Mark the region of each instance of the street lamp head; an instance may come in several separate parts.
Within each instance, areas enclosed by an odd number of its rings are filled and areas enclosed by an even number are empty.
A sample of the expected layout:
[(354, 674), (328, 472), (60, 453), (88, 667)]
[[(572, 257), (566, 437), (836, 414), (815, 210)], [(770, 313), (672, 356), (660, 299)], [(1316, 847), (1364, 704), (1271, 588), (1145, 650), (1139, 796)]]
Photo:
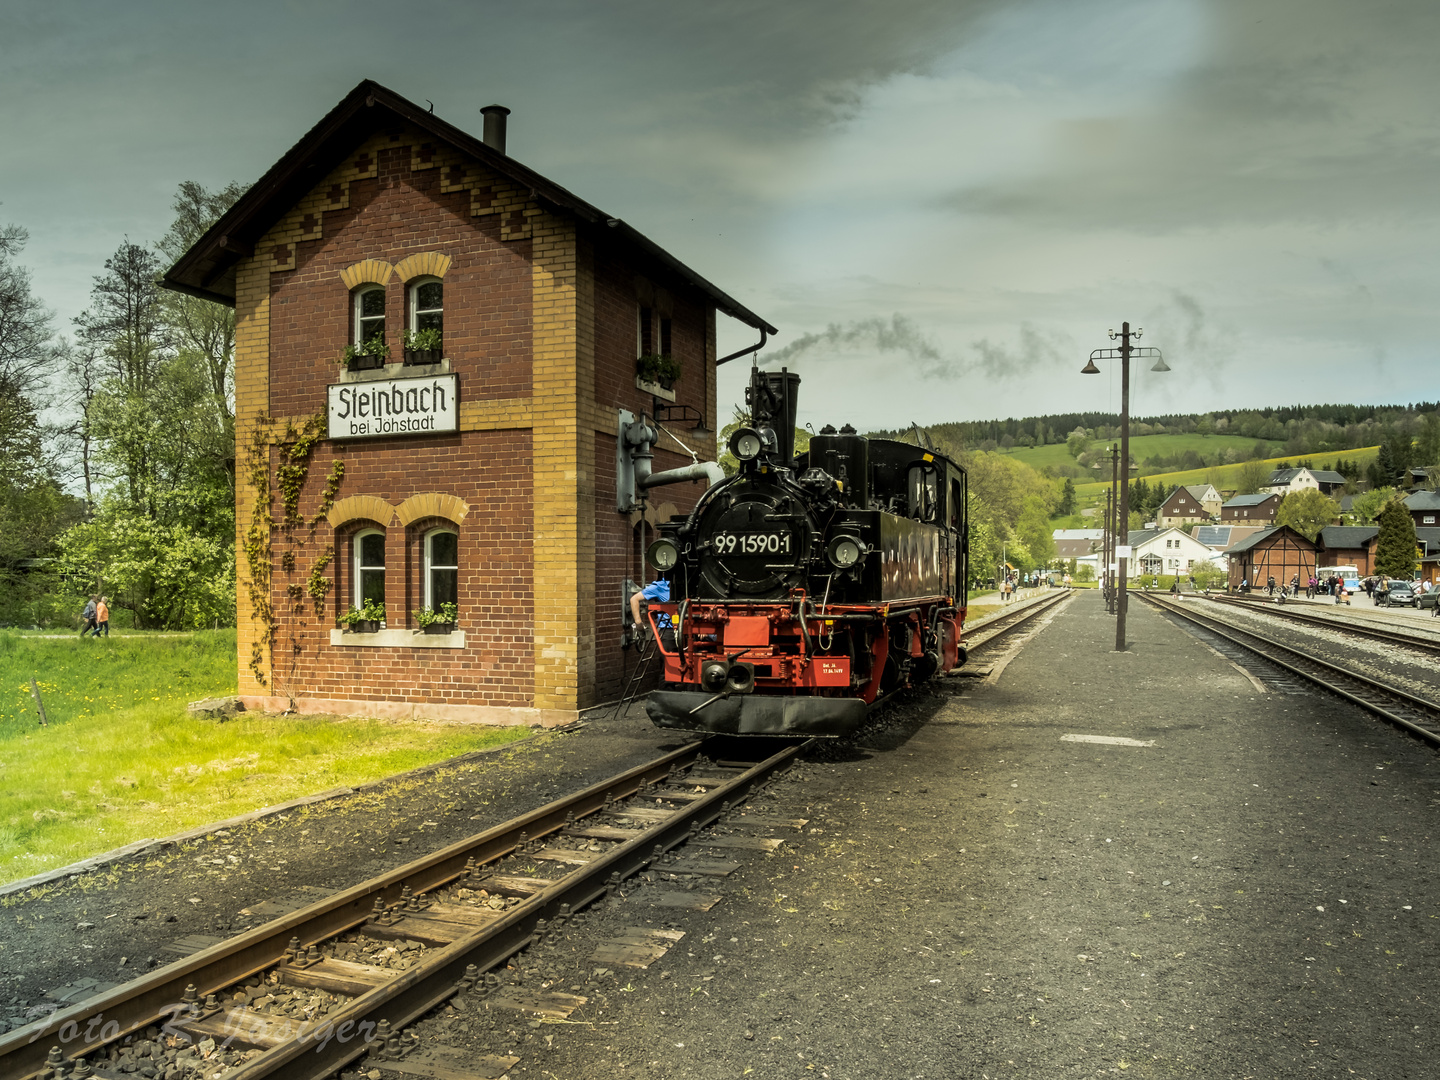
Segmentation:
[(1107, 331), (1107, 332), (1110, 339), (1113, 340), (1118, 336), (1115, 330), (1112, 328)]
[(1100, 370), (1095, 364), (1092, 356), (1087, 362), (1086, 366), (1080, 370), (1082, 374), (1100, 374)]
[(1158, 358), (1155, 364), (1150, 370), (1154, 372), (1167, 372), (1171, 370), (1169, 366), (1164, 363), (1163, 356)]
[(1143, 328), (1137, 327), (1132, 333), (1132, 338), (1139, 339), (1143, 334)]

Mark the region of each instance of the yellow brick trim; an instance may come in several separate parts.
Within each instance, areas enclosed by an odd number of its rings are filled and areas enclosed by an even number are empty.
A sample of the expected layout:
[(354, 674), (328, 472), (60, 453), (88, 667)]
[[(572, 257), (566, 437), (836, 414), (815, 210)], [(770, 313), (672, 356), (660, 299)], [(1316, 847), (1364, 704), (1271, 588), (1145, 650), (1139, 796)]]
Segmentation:
[(418, 520), (434, 517), (443, 518), (458, 524), (463, 522), (469, 510), (469, 505), (454, 495), (439, 493), (424, 493), (412, 496), (406, 499), (395, 508), (396, 515), (403, 526), (408, 526)]
[(385, 260), (370, 258), (356, 263), (342, 270), (340, 275), (347, 289), (352, 290), (363, 284), (387, 285), (395, 271), (395, 267)]
[(357, 495), (338, 500), (326, 515), (331, 527), (338, 528), (355, 520), (372, 520), (388, 528), (395, 509), (386, 500), (376, 496)]
[(593, 438), (583, 419), (592, 414), (594, 293), (592, 261), (572, 222), (546, 213), (532, 216), (533, 476), (535, 707), (545, 709), (578, 709), (591, 702), (595, 665), (594, 600), (594, 480), (591, 469)]
[(532, 427), (534, 410), (531, 398), (494, 399), (460, 400), (458, 422), (460, 432), (524, 429)]
[(452, 262), (450, 255), (438, 252), (426, 252), (408, 256), (395, 264), (394, 271), (404, 283), (422, 276), (444, 277)]
[[(243, 455), (250, 447), (257, 428), (264, 425), (269, 402), (269, 251), (262, 246), (254, 257), (242, 259), (236, 269), (236, 320), (234, 353), (235, 421), (236, 446)], [(248, 482), (236, 483), (237, 669), (239, 692), (254, 693), (269, 687), (271, 666), (265, 626), (258, 619), (248, 591), (250, 571), (245, 553), (246, 535), (258, 512), (268, 515), (268, 509), (255, 507), (255, 491)], [(251, 657), (258, 646), (262, 657), (260, 679), (251, 668)]]

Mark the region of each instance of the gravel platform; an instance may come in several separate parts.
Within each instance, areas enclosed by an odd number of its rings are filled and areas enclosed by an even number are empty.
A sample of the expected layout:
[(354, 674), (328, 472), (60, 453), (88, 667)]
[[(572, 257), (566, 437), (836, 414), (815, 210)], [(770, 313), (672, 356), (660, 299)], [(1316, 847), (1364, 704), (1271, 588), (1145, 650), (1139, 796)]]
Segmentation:
[[(628, 884), (623, 898), (585, 915), (566, 939), (522, 960), (526, 988), (566, 990), (588, 998), (570, 1017), (528, 1020), (467, 1001), (421, 1026), (425, 1043), (461, 1054), (511, 1054), (513, 1078), (674, 1077), (974, 1078), (1121, 1075), (1136, 1077), (1429, 1077), (1435, 1073), (1440, 913), (1429, 835), (1440, 798), (1434, 754), (1331, 697), (1269, 692), (1146, 604), (1130, 605), (1131, 652), (1113, 653), (1114, 624), (1096, 594), (1080, 593), (988, 680), (949, 678), (901, 703), (884, 725), (853, 745), (827, 744), (745, 810), (809, 820), (777, 853), (731, 852), (737, 871), (687, 883), (722, 898), (708, 913), (651, 906), (661, 890), (686, 887), (663, 871)], [(367, 805), (322, 804), (270, 825), (121, 873), (109, 889), (71, 887), (3, 912), (0, 1002), (23, 1003), (77, 971), (156, 952), (163, 941), (225, 921), (263, 893), (239, 871), (200, 875), (197, 857), (256, 860), (257, 846), (274, 839), (255, 865), (282, 866), (272, 892), (310, 883), (338, 887), (593, 780), (672, 746), (639, 717), (509, 747), (488, 764), (408, 783)], [(593, 942), (635, 928), (678, 930), (685, 936), (645, 970), (593, 959)], [(1144, 745), (1075, 741), (1074, 736), (1120, 738)], [(377, 850), (354, 856), (361, 835)]]
[[(684, 930), (688, 936), (647, 972), (585, 972), (591, 1002), (561, 1026), (453, 1018), (444, 1042), (467, 1051), (499, 1046), (521, 1058), (510, 1075), (568, 1079), (594, 1076), (916, 1078), (1125, 1075), (1135, 1077), (1428, 1077), (1434, 1074), (1437, 916), (1430, 843), (1437, 779), (1433, 754), (1330, 698), (1267, 693), (1187, 633), (1137, 601), (1131, 608), (1132, 652), (1118, 655), (1100, 598), (1081, 594), (989, 684), (953, 678), (933, 700), (911, 702), (909, 720), (841, 760), (807, 762), (798, 780), (780, 785), (766, 810), (810, 819), (803, 836), (774, 856), (754, 856), (715, 889), (725, 897), (710, 913), (662, 917), (644, 906), (645, 885), (601, 919), (609, 930), (650, 924)], [(1069, 735), (1120, 737), (1153, 746), (1077, 743)]]

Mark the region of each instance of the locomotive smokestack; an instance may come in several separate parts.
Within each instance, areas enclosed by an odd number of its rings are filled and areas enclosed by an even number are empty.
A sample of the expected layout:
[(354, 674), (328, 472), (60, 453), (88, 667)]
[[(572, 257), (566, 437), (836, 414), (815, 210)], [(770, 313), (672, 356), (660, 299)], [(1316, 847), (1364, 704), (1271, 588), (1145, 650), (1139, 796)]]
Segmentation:
[(795, 421), (797, 415), (799, 375), (783, 368), (778, 372), (764, 372), (752, 367), (751, 384), (746, 394), (755, 426), (769, 426), (776, 437), (778, 465), (791, 469), (794, 463)]
[(490, 105), (481, 109), (484, 119), (482, 142), (504, 156), (506, 152), (507, 118), (511, 110), (501, 105)]

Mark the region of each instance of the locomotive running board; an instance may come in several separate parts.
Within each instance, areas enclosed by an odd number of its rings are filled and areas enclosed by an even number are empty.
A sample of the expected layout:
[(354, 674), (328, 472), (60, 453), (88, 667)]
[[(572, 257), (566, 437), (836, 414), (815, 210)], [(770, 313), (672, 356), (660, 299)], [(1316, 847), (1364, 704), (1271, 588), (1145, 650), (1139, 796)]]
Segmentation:
[[(689, 691), (651, 691), (646, 702), (646, 712), (657, 727), (730, 734), (823, 737), (847, 736), (859, 727), (868, 714), (865, 702), (855, 698), (792, 697), (746, 694), (715, 700), (712, 694)], [(707, 702), (706, 706), (697, 712), (696, 707)]]

